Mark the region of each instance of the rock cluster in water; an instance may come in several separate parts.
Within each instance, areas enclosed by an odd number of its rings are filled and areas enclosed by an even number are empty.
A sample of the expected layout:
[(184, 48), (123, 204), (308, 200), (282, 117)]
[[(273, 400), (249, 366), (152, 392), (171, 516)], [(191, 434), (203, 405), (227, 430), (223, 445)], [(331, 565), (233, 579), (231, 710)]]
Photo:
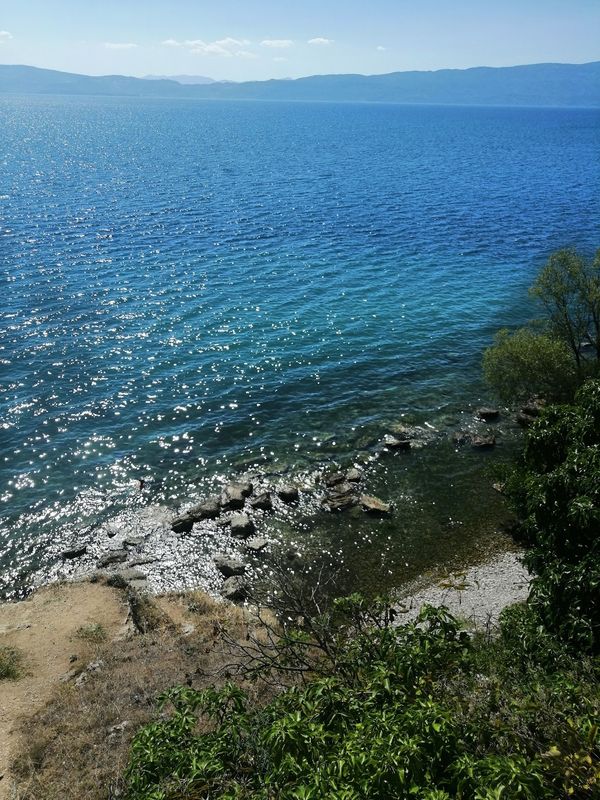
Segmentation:
[[(152, 513), (157, 518), (148, 520), (150, 530), (167, 529), (184, 536), (189, 533), (205, 535), (210, 526), (201, 524), (210, 522), (217, 533), (218, 549), (231, 548), (228, 535), (239, 541), (238, 554), (208, 552), (205, 557), (214, 564), (211, 581), (218, 575), (223, 581), (219, 590), (224, 597), (237, 602), (248, 598), (248, 575), (253, 573), (250, 560), (267, 548), (271, 542), (259, 531), (267, 516), (276, 511), (285, 515), (284, 507), (305, 509), (304, 494), (312, 514), (319, 507), (329, 513), (351, 512), (379, 516), (391, 515), (393, 505), (369, 493), (367, 484), (369, 464), (380, 458), (409, 458), (411, 453), (435, 441), (451, 439), (457, 447), (467, 445), (476, 450), (492, 449), (496, 443), (496, 423), (502, 418), (499, 409), (486, 406), (470, 411), (471, 419), (463, 421), (464, 428), (453, 433), (450, 420), (442, 431), (427, 423), (407, 426), (404, 422), (390, 423), (379, 436), (364, 443), (362, 452), (356, 455), (355, 463), (344, 468), (339, 465), (321, 466), (309, 477), (283, 482), (282, 475), (277, 476), (272, 486), (266, 483), (267, 474), (254, 475), (251, 480), (239, 479), (228, 482), (215, 494), (175, 515), (166, 508), (156, 507)], [(143, 536), (127, 535), (122, 522), (115, 518), (102, 527), (104, 534), (110, 538), (118, 536), (117, 549), (97, 554), (97, 545), (90, 541), (88, 545), (76, 541), (60, 553), (63, 562), (94, 558), (97, 569), (132, 582), (141, 590), (148, 589), (148, 582), (138, 567), (160, 560), (150, 552), (139, 552), (150, 535), (142, 524)], [(516, 417), (517, 424), (529, 424), (540, 412), (542, 403), (532, 402), (524, 406)], [(248, 558), (248, 565), (244, 561), (244, 552)]]

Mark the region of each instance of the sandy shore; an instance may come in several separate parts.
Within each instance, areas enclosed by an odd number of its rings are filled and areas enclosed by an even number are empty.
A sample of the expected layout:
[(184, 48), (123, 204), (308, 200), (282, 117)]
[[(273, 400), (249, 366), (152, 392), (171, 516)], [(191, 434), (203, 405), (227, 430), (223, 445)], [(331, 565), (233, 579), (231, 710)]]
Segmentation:
[(466, 621), (474, 627), (484, 628), (496, 625), (501, 611), (508, 605), (527, 599), (530, 575), (520, 562), (519, 553), (505, 552), (482, 564), (471, 567), (463, 571), (453, 573), (432, 585), (407, 595), (399, 606), (399, 621), (410, 621), (415, 619), (421, 607), (426, 604), (447, 606), (452, 614)]

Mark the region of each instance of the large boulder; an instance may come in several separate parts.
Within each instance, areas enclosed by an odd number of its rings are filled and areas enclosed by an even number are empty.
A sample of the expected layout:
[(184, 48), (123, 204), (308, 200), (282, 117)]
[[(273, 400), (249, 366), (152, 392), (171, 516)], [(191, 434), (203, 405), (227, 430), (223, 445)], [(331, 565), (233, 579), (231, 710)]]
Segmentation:
[(362, 471), (358, 469), (353, 467), (347, 471), (345, 478), (347, 482), (354, 483), (360, 482), (362, 478)]
[(235, 513), (231, 518), (230, 524), (231, 526), (231, 532), (232, 536), (245, 539), (253, 535), (255, 528), (254, 524), (247, 514), (243, 513)]
[(226, 578), (238, 575), (243, 575), (246, 570), (246, 565), (239, 560), (224, 554), (218, 554), (214, 556), (213, 560), (217, 569)]
[(249, 482), (232, 482), (224, 487), (220, 498), (221, 505), (224, 510), (237, 510), (243, 508), (246, 498), (250, 496), (253, 490), (253, 485)]
[(338, 472), (329, 473), (323, 476), (323, 482), (326, 487), (330, 488), (342, 483), (346, 481), (346, 476), (344, 472), (336, 471)]
[(254, 498), (249, 501), (250, 507), (256, 510), (261, 510), (267, 512), (273, 511), (273, 506), (271, 494), (267, 492), (263, 492)]
[(283, 502), (287, 504), (297, 502), (299, 499), (299, 491), (296, 486), (290, 485), (284, 485), (279, 487), (277, 491), (278, 496)]
[(479, 419), (486, 421), (491, 421), (496, 420), (500, 417), (500, 412), (498, 409), (489, 407), (482, 407), (477, 410), (476, 414)]
[(239, 575), (235, 575), (226, 579), (221, 589), (221, 593), (224, 598), (233, 602), (239, 602), (248, 598), (248, 585), (245, 579)]
[(172, 530), (177, 533), (185, 533), (190, 531), (195, 523), (205, 520), (212, 519), (216, 519), (219, 515), (221, 510), (218, 498), (213, 497), (190, 509), (183, 514), (177, 517), (172, 521), (171, 526)]

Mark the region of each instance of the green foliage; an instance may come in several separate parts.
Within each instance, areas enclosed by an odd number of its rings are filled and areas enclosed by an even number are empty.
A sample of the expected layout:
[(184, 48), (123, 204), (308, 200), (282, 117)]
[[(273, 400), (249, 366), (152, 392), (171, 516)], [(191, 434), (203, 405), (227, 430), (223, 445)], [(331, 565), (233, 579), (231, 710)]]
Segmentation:
[[(134, 740), (128, 775), (128, 800), (197, 800), (201, 798), (227, 800), (393, 800), (397, 798), (508, 800), (542, 800), (568, 794), (582, 798), (598, 781), (597, 731), (592, 722), (600, 711), (596, 682), (589, 680), (590, 691), (582, 691), (579, 675), (553, 669), (548, 675), (539, 665), (535, 654), (546, 642), (528, 639), (529, 657), (515, 657), (523, 648), (519, 635), (510, 637), (511, 619), (504, 620), (506, 636), (494, 643), (468, 637), (444, 610), (427, 608), (417, 623), (395, 628), (390, 624), (365, 626), (360, 634), (336, 639), (343, 670), (288, 689), (263, 708), (252, 708), (245, 693), (230, 683), (220, 690), (172, 689), (161, 698), (162, 719), (141, 730)], [(355, 597), (342, 602), (348, 615), (365, 601)], [(569, 658), (562, 663), (572, 669)]]
[(523, 459), (507, 481), (506, 492), (522, 522), (522, 531), (529, 548), (523, 560), (535, 576), (531, 587), (530, 602), (547, 628), (575, 647), (596, 653), (600, 646), (600, 381), (589, 381), (578, 391), (574, 405), (549, 407), (527, 433)]
[(498, 333), (494, 345), (485, 351), (483, 362), (484, 377), (500, 398), (507, 402), (523, 400), (538, 395), (550, 401), (571, 400), (577, 388), (586, 378), (597, 376), (600, 368), (600, 249), (593, 261), (588, 261), (573, 250), (564, 249), (552, 254), (529, 291), (543, 305), (546, 315), (541, 321), (541, 330), (528, 327), (512, 332), (503, 329)]
[(0, 680), (16, 680), (22, 675), (22, 654), (17, 650), (11, 647), (5, 646), (0, 646)]
[(594, 262), (589, 262), (574, 250), (563, 249), (551, 255), (547, 263), (540, 273), (531, 289), (532, 295), (541, 301), (547, 312), (548, 325), (552, 335), (567, 345), (575, 361), (578, 370), (582, 370), (584, 366), (582, 351), (585, 345), (591, 346), (595, 353), (596, 362), (600, 362), (600, 249), (597, 253)]
[(537, 333), (527, 328), (522, 328), (512, 333), (504, 329), (497, 334), (495, 344), (484, 352), (483, 369), (485, 379), (503, 401), (525, 400), (535, 395), (553, 399), (561, 399), (570, 397), (576, 384), (576, 369), (567, 345), (563, 342), (543, 333)]

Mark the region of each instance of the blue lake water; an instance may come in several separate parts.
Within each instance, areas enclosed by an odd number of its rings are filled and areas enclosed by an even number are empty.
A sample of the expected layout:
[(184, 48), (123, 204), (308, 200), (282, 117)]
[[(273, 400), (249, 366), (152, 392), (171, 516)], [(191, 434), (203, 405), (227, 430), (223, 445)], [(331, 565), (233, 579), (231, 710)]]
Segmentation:
[[(279, 472), (350, 457), (374, 431), (400, 418), (434, 424), (485, 396), (480, 374), (481, 353), (499, 326), (517, 324), (534, 314), (525, 290), (549, 253), (568, 244), (589, 252), (600, 245), (600, 113), (596, 110), (411, 107), (389, 105), (160, 101), (100, 98), (0, 97), (0, 341), (1, 465), (0, 588), (8, 592), (31, 571), (52, 572), (58, 546), (83, 525), (141, 503), (132, 488), (141, 476), (148, 480), (150, 502), (175, 507), (250, 465)], [(406, 496), (429, 478), (447, 485), (450, 475), (475, 469), (464, 461), (451, 467), (448, 454), (436, 462), (426, 460), (391, 471)]]

